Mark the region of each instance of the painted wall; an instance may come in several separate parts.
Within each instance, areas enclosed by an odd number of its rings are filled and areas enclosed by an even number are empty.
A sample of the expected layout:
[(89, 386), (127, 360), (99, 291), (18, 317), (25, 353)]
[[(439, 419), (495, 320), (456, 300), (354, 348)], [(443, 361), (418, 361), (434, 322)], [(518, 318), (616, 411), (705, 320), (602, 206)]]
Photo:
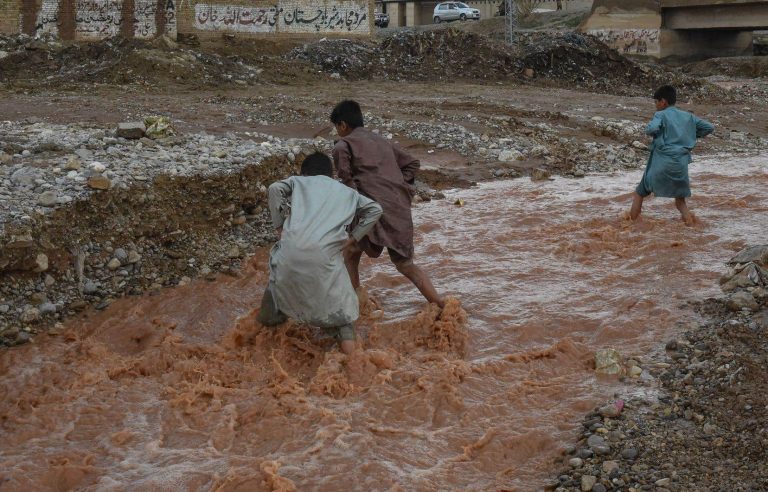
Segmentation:
[(0, 32), (12, 34), (22, 32), (30, 35), (49, 34), (57, 36), (62, 39), (83, 41), (103, 39), (119, 35), (130, 38), (150, 39), (164, 33), (176, 37), (175, 0), (17, 0), (14, 9), (0, 9)]
[(130, 38), (150, 39), (165, 34), (175, 38), (178, 32), (212, 37), (230, 33), (242, 36), (269, 36), (280, 35), (299, 36), (336, 35), (341, 36), (370, 35), (373, 27), (373, 2), (368, 0), (273, 0), (268, 2), (255, 0), (0, 0), (0, 33), (50, 34), (65, 40), (89, 41), (119, 36)]
[(595, 0), (592, 6), (591, 14), (582, 24), (579, 29), (584, 32), (594, 35), (611, 47), (622, 53), (636, 55), (657, 57), (661, 56), (662, 18), (657, 0)]
[(272, 36), (276, 35), (297, 36), (335, 35), (340, 36), (371, 35), (374, 20), (373, 3), (366, 0), (279, 0), (275, 2), (262, 2), (230, 0), (193, 0), (184, 3), (179, 12), (179, 32), (196, 34), (203, 37), (221, 36), (224, 32), (241, 36)]
[(659, 56), (661, 52), (660, 45), (660, 29), (594, 29), (587, 32), (598, 38), (606, 44), (619, 52), (623, 54), (629, 54), (653, 56)]

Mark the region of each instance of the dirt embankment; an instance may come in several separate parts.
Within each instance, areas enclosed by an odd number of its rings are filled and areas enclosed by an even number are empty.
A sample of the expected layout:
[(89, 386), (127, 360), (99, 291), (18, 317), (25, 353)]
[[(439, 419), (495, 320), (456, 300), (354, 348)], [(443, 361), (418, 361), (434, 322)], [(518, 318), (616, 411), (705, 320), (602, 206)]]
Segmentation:
[(3, 281), (0, 287), (0, 342), (11, 345), (27, 341), (35, 332), (90, 306), (104, 308), (116, 298), (185, 283), (198, 276), (213, 278), (217, 272), (233, 272), (240, 260), (273, 239), (266, 203), (266, 189), (263, 184), (294, 174), (294, 164), (285, 157), (277, 156), (229, 173), (190, 177), (161, 175), (146, 183), (138, 182), (131, 186), (94, 192), (86, 198), (58, 207), (49, 213), (42, 210), (34, 211), (20, 220), (6, 223), (0, 250), (0, 271)]

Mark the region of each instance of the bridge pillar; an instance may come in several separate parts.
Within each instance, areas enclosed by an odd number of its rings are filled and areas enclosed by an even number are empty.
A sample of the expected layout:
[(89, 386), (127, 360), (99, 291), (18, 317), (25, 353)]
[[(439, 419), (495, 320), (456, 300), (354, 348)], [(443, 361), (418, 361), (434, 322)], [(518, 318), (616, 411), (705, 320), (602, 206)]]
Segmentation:
[(752, 31), (706, 29), (696, 30), (683, 30), (661, 29), (659, 42), (660, 48), (660, 57), (673, 60), (684, 60), (704, 59), (714, 57), (745, 56), (753, 54), (753, 36)]
[(406, 26), (416, 26), (422, 24), (421, 14), (421, 10), (420, 6), (417, 2), (411, 1), (405, 3), (406, 19)]
[(390, 18), (390, 22), (389, 27), (402, 27), (406, 25), (405, 7), (405, 3), (395, 2), (386, 3), (387, 12)]

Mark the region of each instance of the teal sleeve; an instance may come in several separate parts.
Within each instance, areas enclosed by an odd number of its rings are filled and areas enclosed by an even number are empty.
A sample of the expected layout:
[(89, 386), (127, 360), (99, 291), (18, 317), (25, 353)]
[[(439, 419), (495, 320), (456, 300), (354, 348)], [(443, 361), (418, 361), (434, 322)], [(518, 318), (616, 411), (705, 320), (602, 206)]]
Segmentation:
[(661, 116), (660, 112), (655, 113), (653, 118), (646, 127), (645, 131), (646, 135), (655, 136), (660, 132), (663, 126), (663, 120)]

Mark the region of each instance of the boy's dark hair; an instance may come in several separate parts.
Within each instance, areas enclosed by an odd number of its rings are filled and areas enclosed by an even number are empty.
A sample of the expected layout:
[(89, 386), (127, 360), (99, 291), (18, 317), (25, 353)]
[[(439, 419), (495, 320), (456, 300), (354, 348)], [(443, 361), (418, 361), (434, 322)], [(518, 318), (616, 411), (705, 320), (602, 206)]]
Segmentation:
[(654, 97), (653, 95), (654, 100), (666, 100), (669, 105), (676, 105), (676, 92), (675, 88), (669, 85), (665, 85), (656, 90)]
[(352, 129), (364, 126), (363, 116), (360, 105), (356, 102), (352, 100), (343, 100), (336, 105), (332, 111), (330, 117), (330, 121), (334, 124), (338, 124), (344, 121)]
[(333, 168), (331, 160), (326, 154), (319, 152), (312, 153), (304, 159), (301, 165), (301, 176), (316, 176), (321, 175), (329, 177), (333, 177)]

